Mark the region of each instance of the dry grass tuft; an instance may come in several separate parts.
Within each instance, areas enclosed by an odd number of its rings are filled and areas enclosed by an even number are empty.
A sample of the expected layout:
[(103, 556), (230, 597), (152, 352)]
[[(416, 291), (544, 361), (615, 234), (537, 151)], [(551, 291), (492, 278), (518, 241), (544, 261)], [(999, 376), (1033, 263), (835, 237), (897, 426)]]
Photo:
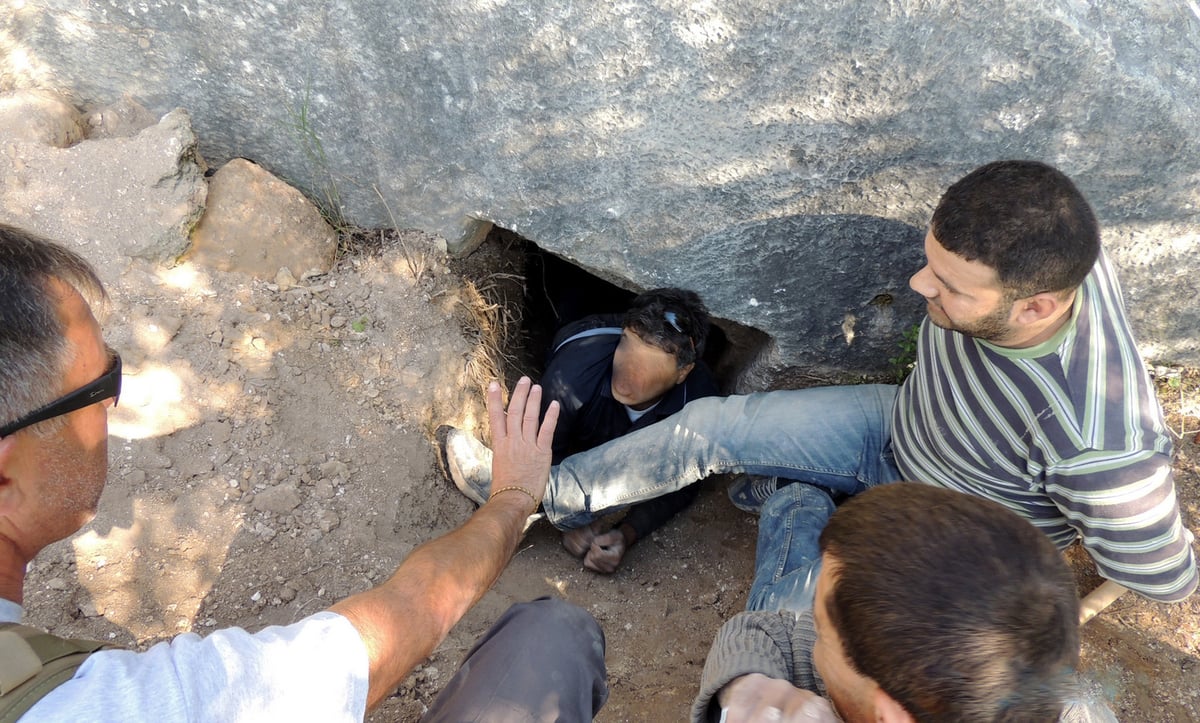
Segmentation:
[(518, 357), (509, 350), (517, 348), (521, 329), (521, 306), (508, 302), (504, 289), (520, 278), (510, 274), (493, 274), (478, 285), (470, 279), (464, 279), (463, 293), (460, 297), (460, 319), (465, 337), (474, 344), (466, 364), (465, 375), (470, 385), (484, 390), (492, 379), (500, 379), (509, 388), (509, 375), (520, 367)]

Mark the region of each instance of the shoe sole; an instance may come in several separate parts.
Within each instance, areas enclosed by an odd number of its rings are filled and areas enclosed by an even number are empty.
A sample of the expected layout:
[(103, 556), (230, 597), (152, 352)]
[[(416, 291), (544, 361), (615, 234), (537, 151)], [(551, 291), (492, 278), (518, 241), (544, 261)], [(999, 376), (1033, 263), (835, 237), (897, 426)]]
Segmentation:
[(438, 444), (439, 450), (437, 457), (443, 476), (455, 486), (463, 495), (476, 504), (481, 506), (487, 501), (475, 491), (465, 480), (465, 476), (453, 461), (449, 452), (449, 446), (451, 435), (461, 431), (449, 425), (440, 425), (435, 432), (435, 438)]

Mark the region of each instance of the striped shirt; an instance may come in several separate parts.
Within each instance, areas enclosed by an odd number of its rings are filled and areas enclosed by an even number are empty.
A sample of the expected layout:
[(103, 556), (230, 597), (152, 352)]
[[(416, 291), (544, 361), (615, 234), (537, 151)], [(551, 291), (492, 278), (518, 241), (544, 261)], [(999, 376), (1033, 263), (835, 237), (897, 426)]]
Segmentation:
[(931, 483), (990, 499), (1025, 517), (1051, 537), (1061, 550), (1079, 537), (1103, 575), (1153, 600), (1174, 601), (1187, 597), (1197, 586), (1197, 570), (1189, 532), (1182, 526), (1171, 469), (1171, 440), (1153, 389), (1127, 324), (1116, 277), (1103, 253), (1076, 296), (1071, 319), (1051, 340), (1029, 349), (1004, 348), (924, 322), (920, 332), (916, 367), (899, 391), (893, 413), (893, 449), (903, 478)]

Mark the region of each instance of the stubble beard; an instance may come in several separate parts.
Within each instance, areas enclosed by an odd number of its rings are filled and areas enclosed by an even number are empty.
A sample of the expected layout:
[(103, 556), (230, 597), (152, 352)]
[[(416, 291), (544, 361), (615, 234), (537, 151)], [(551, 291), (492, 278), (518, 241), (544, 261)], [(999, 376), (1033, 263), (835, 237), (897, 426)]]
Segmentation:
[(940, 328), (959, 333), (994, 344), (1002, 344), (1011, 334), (1008, 319), (1011, 303), (1007, 302), (998, 305), (997, 309), (985, 316), (969, 324), (956, 322), (948, 316), (942, 308), (935, 307), (940, 314), (941, 318), (932, 313), (928, 314), (931, 322)]

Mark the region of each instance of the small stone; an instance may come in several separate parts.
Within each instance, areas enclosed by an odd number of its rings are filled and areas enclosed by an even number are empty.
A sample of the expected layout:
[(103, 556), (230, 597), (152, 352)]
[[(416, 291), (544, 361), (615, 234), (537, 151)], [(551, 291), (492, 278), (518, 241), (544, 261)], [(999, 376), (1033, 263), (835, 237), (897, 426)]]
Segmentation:
[(340, 315), (335, 315), (331, 317), (331, 318), (329, 323), (330, 327), (335, 329), (344, 327), (347, 322), (347, 317)]
[(318, 515), (317, 524), (321, 531), (327, 534), (338, 527), (340, 523), (340, 518), (334, 513), (323, 509)]
[(349, 469), (346, 464), (338, 460), (331, 460), (321, 464), (318, 468), (321, 475), (325, 478), (330, 478), (347, 477)]
[(280, 291), (288, 291), (296, 286), (297, 280), (288, 267), (281, 267), (278, 271), (274, 280)]

